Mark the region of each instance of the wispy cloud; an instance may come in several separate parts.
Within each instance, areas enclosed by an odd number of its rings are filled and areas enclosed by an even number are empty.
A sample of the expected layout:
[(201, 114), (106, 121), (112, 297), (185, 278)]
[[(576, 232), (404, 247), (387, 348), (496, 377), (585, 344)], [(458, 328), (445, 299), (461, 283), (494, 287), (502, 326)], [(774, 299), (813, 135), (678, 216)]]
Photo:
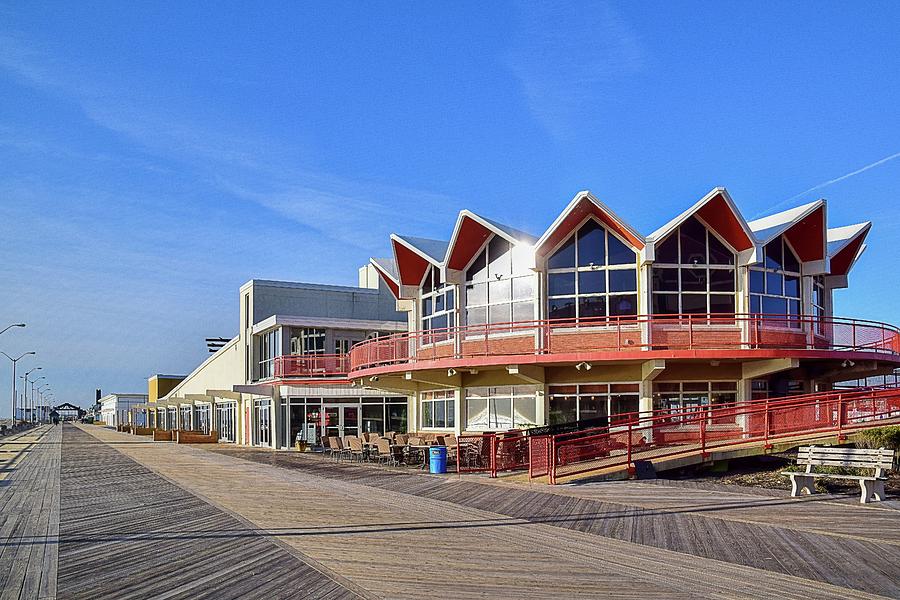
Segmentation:
[(521, 24), (506, 62), (521, 83), (529, 108), (553, 136), (567, 138), (575, 129), (579, 120), (593, 107), (594, 100), (610, 90), (604, 87), (639, 71), (644, 61), (643, 50), (637, 36), (610, 4), (526, 3), (522, 7)]
[[(99, 126), (131, 140), (154, 155), (188, 165), (195, 173), (198, 181), (242, 200), (256, 204), (334, 240), (373, 252), (387, 247), (387, 235), (393, 226), (426, 233), (451, 222), (453, 201), (443, 194), (337, 175), (308, 168), (303, 164), (304, 148), (286, 146), (284, 142), (260, 137), (249, 131), (236, 132), (236, 124), (219, 122), (216, 127), (200, 125), (198, 119), (175, 106), (161, 106), (153, 101), (152, 95), (113, 85), (99, 83), (86, 75), (56, 63), (53, 59), (30, 47), (21, 38), (0, 32), (0, 68), (13, 73), (31, 85), (66, 96), (77, 102), (86, 117)], [(0, 144), (18, 145), (20, 150), (39, 150), (39, 145), (26, 140), (0, 136)]]

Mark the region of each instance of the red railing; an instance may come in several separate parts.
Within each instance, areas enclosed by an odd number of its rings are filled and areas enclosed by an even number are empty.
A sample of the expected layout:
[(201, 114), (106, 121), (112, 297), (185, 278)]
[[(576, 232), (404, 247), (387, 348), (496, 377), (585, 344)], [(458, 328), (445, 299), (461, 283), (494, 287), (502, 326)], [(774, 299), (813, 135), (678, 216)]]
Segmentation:
[[(890, 388), (817, 394), (774, 400), (765, 400), (717, 406), (705, 406), (679, 411), (658, 410), (644, 415), (624, 425), (601, 431), (592, 430), (558, 435), (550, 439), (549, 463), (529, 464), (529, 472), (536, 476), (546, 472), (550, 483), (556, 483), (558, 478), (615, 467), (633, 468), (636, 460), (653, 460), (685, 454), (700, 454), (702, 458), (714, 449), (752, 443), (762, 443), (767, 446), (773, 441), (816, 433), (835, 433), (839, 438), (851, 431), (872, 426), (885, 419), (900, 419), (900, 389)], [(547, 444), (535, 438), (532, 445)], [(532, 461), (540, 454), (532, 450)]]
[(350, 358), (348, 354), (309, 354), (307, 355), (287, 355), (276, 357), (274, 363), (273, 376), (277, 379), (299, 377), (307, 378), (324, 377), (346, 377), (350, 369)]
[(457, 437), (457, 472), (462, 473), (487, 472), (492, 477), (496, 477), (498, 472), (523, 469), (529, 467), (530, 457), (530, 451), (529, 438), (520, 431), (511, 431), (503, 433), (465, 434)]
[(873, 352), (895, 357), (900, 353), (900, 329), (887, 324), (864, 320), (805, 316), (731, 314), (699, 314), (695, 315), (656, 315), (529, 321), (465, 326), (397, 334), (363, 341), (352, 347), (350, 353), (350, 371), (393, 365), (405, 365), (426, 361), (494, 356), (604, 352), (692, 350), (762, 350), (769, 349)]

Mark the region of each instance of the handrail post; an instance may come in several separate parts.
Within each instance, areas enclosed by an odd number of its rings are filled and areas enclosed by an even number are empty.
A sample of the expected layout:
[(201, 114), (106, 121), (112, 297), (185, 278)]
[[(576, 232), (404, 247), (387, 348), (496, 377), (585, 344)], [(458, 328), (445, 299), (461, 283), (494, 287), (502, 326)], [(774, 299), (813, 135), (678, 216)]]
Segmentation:
[(771, 416), (770, 415), (769, 399), (767, 398), (764, 405), (764, 447), (767, 449), (771, 448), (769, 441)]
[(556, 444), (555, 435), (551, 434), (549, 440), (548, 474), (548, 484), (553, 486), (556, 482)]
[(840, 442), (844, 439), (843, 432), (843, 413), (844, 405), (842, 395), (839, 395), (837, 400), (838, 404), (837, 424), (838, 432), (838, 441)]
[(631, 422), (628, 423), (627, 440), (627, 468), (630, 474), (633, 468), (632, 461), (632, 430), (633, 426)]
[(701, 410), (701, 415), (703, 415), (700, 421), (700, 435), (701, 457), (704, 461), (706, 457), (706, 422), (705, 411)]
[(693, 329), (694, 321), (692, 315), (688, 315), (689, 333), (689, 340), (688, 349), (693, 351)]
[(489, 440), (490, 438), (490, 478), (497, 478), (497, 468), (496, 457), (498, 449), (497, 437), (496, 434), (491, 434)]

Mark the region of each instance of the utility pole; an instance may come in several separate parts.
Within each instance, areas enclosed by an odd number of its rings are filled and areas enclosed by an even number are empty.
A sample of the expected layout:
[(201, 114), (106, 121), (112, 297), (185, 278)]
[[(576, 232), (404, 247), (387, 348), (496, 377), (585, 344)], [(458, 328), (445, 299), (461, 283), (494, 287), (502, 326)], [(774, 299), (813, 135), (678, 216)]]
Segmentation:
[(16, 366), (17, 362), (26, 356), (37, 354), (33, 351), (24, 353), (15, 359), (4, 352), (0, 351), (0, 354), (2, 354), (12, 362), (12, 387), (11, 406), (12, 410), (11, 415), (11, 424), (15, 426), (16, 393)]

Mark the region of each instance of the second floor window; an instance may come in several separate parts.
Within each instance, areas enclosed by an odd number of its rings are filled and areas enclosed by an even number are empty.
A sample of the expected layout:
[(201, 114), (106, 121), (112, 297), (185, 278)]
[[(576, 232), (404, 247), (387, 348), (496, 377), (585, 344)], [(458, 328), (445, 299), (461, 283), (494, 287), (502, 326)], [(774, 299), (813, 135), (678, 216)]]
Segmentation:
[(764, 246), (764, 263), (760, 266), (751, 267), (749, 271), (750, 313), (789, 317), (784, 326), (800, 327), (799, 320), (791, 317), (798, 317), (801, 313), (801, 264), (796, 255), (782, 236)]
[(736, 284), (735, 275), (735, 253), (694, 217), (689, 217), (674, 231), (656, 246), (656, 255), (652, 270), (652, 302), (653, 314), (733, 314), (735, 310)]
[(325, 329), (317, 328), (292, 329), (291, 344), (291, 353), (296, 355), (309, 354), (325, 354), (325, 341), (326, 333)]
[(426, 331), (437, 330), (444, 330), (455, 326), (455, 299), (454, 286), (442, 281), (439, 267), (432, 267), (426, 276), (421, 289), (420, 301), (422, 330)]
[(528, 321), (534, 320), (534, 275), (516, 264), (516, 249), (506, 240), (495, 235), (487, 245), (476, 257), (466, 271), (465, 296), (466, 326)]
[(583, 225), (549, 257), (547, 267), (548, 318), (553, 319), (563, 319), (637, 315), (637, 255), (635, 251), (592, 218)]

